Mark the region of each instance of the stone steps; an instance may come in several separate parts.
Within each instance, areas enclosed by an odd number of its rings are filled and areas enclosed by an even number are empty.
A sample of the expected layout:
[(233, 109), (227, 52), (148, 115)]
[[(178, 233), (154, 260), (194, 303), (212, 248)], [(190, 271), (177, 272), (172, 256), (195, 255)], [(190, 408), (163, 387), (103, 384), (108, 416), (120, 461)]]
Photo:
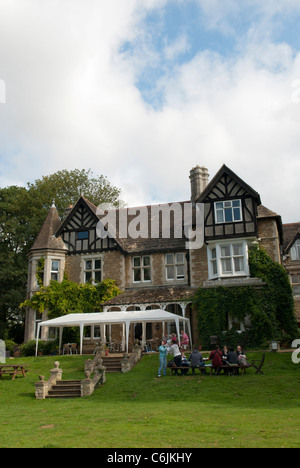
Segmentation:
[[(63, 380), (57, 382), (48, 393), (47, 398), (76, 398), (81, 397), (81, 380)], [(106, 368), (106, 373), (121, 373), (121, 357), (103, 357), (103, 364)]]
[(103, 366), (107, 367), (106, 368), (106, 373), (121, 372), (121, 358), (117, 357), (104, 357), (103, 360)]
[(47, 398), (76, 398), (81, 397), (81, 385), (80, 380), (64, 380), (66, 381), (61, 381), (57, 382), (57, 384), (53, 386), (48, 395)]

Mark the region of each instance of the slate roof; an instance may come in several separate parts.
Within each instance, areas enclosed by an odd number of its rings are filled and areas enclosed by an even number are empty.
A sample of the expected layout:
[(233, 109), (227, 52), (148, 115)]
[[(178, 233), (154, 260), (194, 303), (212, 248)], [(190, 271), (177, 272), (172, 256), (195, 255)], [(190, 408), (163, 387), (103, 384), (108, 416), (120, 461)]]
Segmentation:
[(61, 224), (61, 220), (58, 214), (56, 207), (52, 205), (47, 216), (45, 221), (30, 251), (39, 250), (68, 250), (63, 241), (60, 237), (56, 237), (55, 234)]
[(111, 299), (103, 304), (105, 306), (116, 306), (136, 304), (138, 303), (142, 304), (166, 302), (171, 302), (182, 301), (190, 299), (194, 296), (198, 289), (199, 288), (195, 288), (186, 286), (176, 286), (172, 287), (166, 286), (159, 287), (155, 286), (155, 287), (142, 288), (128, 289), (123, 293)]
[[(186, 205), (192, 208), (193, 224), (194, 226), (195, 208), (189, 200), (183, 202), (178, 202), (132, 208), (125, 208), (113, 210), (116, 216), (116, 235), (112, 236), (119, 248), (124, 254), (139, 253), (150, 254), (155, 252), (182, 251), (186, 249), (186, 244), (187, 240), (184, 233), (184, 209)], [(42, 249), (67, 249), (60, 236), (79, 206), (84, 204), (89, 212), (95, 217), (95, 226), (105, 215), (99, 217), (98, 208), (82, 195), (76, 204), (62, 223), (59, 217), (56, 208), (52, 207), (44, 224), (31, 250)], [(258, 219), (273, 218), (276, 220), (281, 241), (283, 238), (281, 217), (261, 204), (259, 194), (255, 191), (243, 181), (224, 164), (202, 193), (200, 197), (199, 202), (204, 199), (206, 195), (224, 173), (228, 174), (233, 178), (249, 193), (256, 199), (258, 205), (257, 207)], [(127, 229), (133, 220), (136, 223), (140, 213), (146, 212), (146, 218), (145, 222), (147, 235), (136, 239), (133, 238), (129, 235), (123, 238), (118, 230), (119, 226), (119, 221), (122, 211), (120, 210), (127, 210)], [(172, 213), (168, 218), (170, 222), (170, 235), (163, 237), (161, 215), (158, 209), (171, 209), (173, 205), (178, 205), (181, 209), (181, 218), (178, 223), (175, 223), (175, 218)], [(153, 225), (159, 225), (158, 236), (154, 238), (152, 230)], [(133, 213), (130, 216), (128, 210)]]

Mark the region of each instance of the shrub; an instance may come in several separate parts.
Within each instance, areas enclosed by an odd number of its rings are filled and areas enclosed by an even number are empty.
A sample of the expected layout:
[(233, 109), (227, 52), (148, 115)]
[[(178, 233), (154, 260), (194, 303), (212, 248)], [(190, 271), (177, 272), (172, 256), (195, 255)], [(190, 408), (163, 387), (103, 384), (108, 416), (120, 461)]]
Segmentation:
[(11, 356), (12, 355), (14, 350), (17, 345), (13, 340), (5, 340), (5, 342), (6, 350), (10, 352)]
[[(31, 340), (26, 343), (24, 343), (21, 347), (21, 352), (22, 356), (35, 356), (36, 344), (36, 340)], [(38, 347), (39, 351), (43, 351), (44, 341), (40, 340), (39, 341)]]

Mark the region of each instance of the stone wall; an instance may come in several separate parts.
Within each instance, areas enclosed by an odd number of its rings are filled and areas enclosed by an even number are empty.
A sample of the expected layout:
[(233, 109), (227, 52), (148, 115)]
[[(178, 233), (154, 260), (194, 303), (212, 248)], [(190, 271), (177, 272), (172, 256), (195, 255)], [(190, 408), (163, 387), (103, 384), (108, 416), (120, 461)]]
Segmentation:
[(276, 262), (281, 263), (280, 240), (276, 219), (272, 218), (258, 219), (258, 236), (261, 240), (260, 241), (260, 247), (264, 248), (270, 257)]

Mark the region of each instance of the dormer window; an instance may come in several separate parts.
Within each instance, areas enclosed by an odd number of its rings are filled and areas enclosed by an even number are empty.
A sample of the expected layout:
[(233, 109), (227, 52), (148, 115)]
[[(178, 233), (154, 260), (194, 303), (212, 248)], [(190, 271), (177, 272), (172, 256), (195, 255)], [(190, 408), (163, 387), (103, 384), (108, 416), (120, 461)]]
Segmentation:
[(292, 261), (299, 261), (300, 259), (300, 238), (298, 238), (294, 243), (291, 248), (290, 251), (290, 256)]
[(225, 201), (215, 202), (215, 215), (216, 223), (228, 223), (242, 221), (241, 200), (231, 200)]

